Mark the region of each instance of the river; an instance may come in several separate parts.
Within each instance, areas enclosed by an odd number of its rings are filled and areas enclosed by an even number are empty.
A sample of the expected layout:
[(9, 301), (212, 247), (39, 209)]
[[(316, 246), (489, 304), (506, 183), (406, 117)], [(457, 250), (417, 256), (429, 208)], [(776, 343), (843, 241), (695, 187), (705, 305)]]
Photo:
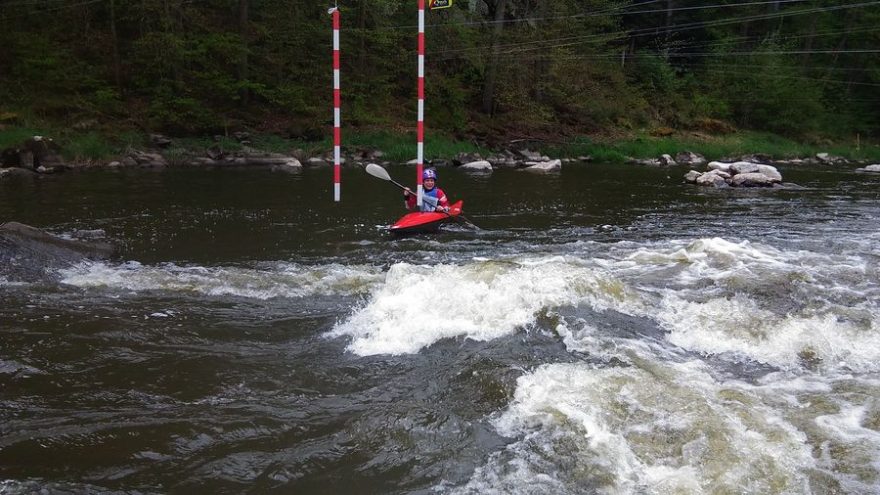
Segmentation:
[[(298, 174), (252, 169), (98, 170), (0, 183), (0, 221), (16, 220), (73, 239), (108, 241), (118, 247), (118, 258), (55, 269), (41, 281), (0, 280), (0, 493), (590, 494), (747, 493), (761, 494), (880, 493), (880, 177), (837, 168), (780, 168), (786, 180), (804, 187), (790, 190), (714, 190), (681, 183), (685, 170), (598, 164), (567, 164), (558, 176), (501, 169), (486, 177), (440, 168), (439, 185), (454, 199), (464, 199), (464, 214), (481, 229), (454, 224), (438, 235), (392, 239), (385, 227), (404, 212), (400, 190), (357, 169), (343, 169), (342, 203), (333, 203), (330, 169), (310, 169)], [(393, 178), (410, 183), (412, 168), (390, 167)]]

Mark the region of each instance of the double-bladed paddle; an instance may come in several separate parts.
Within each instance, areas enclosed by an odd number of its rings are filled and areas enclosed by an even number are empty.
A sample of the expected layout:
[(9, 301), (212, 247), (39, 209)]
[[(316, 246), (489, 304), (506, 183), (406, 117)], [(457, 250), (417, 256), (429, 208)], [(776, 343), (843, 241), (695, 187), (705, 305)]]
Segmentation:
[(384, 168), (374, 163), (370, 163), (366, 165), (365, 169), (367, 173), (373, 176), (390, 182), (404, 190), (408, 189), (407, 187), (393, 180), (388, 173)]

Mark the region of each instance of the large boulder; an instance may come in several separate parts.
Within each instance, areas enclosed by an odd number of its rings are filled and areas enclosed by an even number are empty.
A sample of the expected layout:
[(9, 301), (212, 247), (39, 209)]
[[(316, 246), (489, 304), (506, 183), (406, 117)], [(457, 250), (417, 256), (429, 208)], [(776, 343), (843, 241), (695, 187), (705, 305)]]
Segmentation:
[(744, 161), (729, 163), (714, 161), (707, 165), (709, 171), (701, 174), (696, 171), (689, 171), (685, 176), (685, 181), (703, 186), (720, 187), (730, 186), (735, 187), (772, 187), (782, 182), (782, 176), (774, 166)]
[(725, 176), (726, 175), (730, 176), (724, 172), (716, 170), (712, 170), (696, 178), (695, 183), (701, 186), (707, 186), (719, 188), (729, 186)]
[(698, 154), (689, 151), (679, 152), (673, 160), (679, 164), (695, 167), (703, 165), (707, 163), (706, 159), (702, 155)]
[(324, 167), (329, 166), (331, 162), (328, 161), (321, 157), (312, 157), (307, 160), (308, 167)]
[(462, 170), (470, 172), (481, 173), (491, 173), (493, 170), (493, 166), (489, 161), (483, 160), (476, 161), (463, 164), (459, 167)]
[(704, 174), (700, 172), (695, 170), (691, 170), (685, 174), (684, 178), (685, 182), (690, 183), (696, 183), (697, 178)]
[(756, 172), (754, 173), (743, 173), (735, 175), (731, 180), (731, 185), (735, 187), (772, 187), (774, 183), (781, 182), (761, 173)]
[(546, 173), (557, 172), (561, 171), (562, 166), (562, 162), (558, 159), (541, 162), (526, 162), (526, 167), (522, 169), (526, 171), (540, 173)]
[(780, 172), (773, 166), (769, 165), (759, 164), (758, 167), (758, 172), (772, 179), (776, 182), (782, 182), (782, 176)]
[(847, 159), (827, 153), (818, 153), (814, 156), (821, 164), (828, 165), (844, 165), (849, 163)]
[(857, 172), (859, 172), (880, 173), (880, 164), (873, 164), (865, 167), (856, 169)]
[(21, 145), (4, 149), (0, 153), (0, 164), (4, 167), (18, 167), (35, 171), (50, 171), (57, 167), (65, 165), (60, 155), (61, 148), (52, 138), (41, 136), (32, 136), (24, 141)]
[[(461, 165), (467, 163), (478, 161), (484, 159), (477, 153), (472, 153), (460, 152), (452, 159), (453, 165)], [(414, 160), (412, 164), (416, 164)]]
[[(280, 167), (288, 169), (301, 169), (302, 165), (300, 161), (294, 157), (278, 154), (274, 154), (268, 153), (264, 154), (254, 153), (243, 153), (238, 156), (232, 157), (228, 157), (224, 160), (224, 164), (228, 165), (243, 166), (259, 166)], [(344, 158), (339, 160), (341, 164), (345, 162)]]
[(713, 161), (708, 163), (707, 168), (710, 170), (721, 170), (726, 172), (730, 171), (731, 163), (728, 163), (719, 161)]
[(729, 170), (732, 175), (744, 174), (753, 173), (759, 173), (759, 164), (750, 162), (739, 161), (730, 164)]

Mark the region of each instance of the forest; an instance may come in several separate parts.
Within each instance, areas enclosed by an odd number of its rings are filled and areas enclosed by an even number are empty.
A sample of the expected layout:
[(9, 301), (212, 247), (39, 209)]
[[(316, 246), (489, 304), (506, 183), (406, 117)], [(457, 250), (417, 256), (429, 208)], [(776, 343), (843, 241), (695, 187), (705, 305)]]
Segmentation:
[[(848, 2), (836, 0), (715, 1), (675, 0), (620, 1), (598, 0), (455, 0), (451, 7), (426, 11), (426, 126), (430, 131), (469, 140), (528, 136), (622, 135), (640, 129), (700, 129), (717, 132), (743, 128), (806, 140), (875, 139), (880, 135), (880, 1)], [(324, 4), (300, 0), (2, 0), (0, 12), (0, 123), (34, 123), (112, 133), (133, 129), (182, 136), (206, 135), (243, 130), (319, 141), (332, 133), (332, 37), (330, 7), (341, 11), (341, 74), (343, 128), (412, 132), (416, 121), (417, 1), (366, 0)]]

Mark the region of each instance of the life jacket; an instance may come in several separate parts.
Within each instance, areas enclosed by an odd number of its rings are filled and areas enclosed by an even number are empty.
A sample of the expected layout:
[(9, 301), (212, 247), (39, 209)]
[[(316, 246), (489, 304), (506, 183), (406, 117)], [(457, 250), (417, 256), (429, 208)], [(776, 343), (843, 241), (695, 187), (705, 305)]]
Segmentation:
[[(437, 206), (448, 207), (449, 203), (446, 194), (438, 187), (434, 187), (431, 191), (423, 190), (423, 196), (429, 196), (438, 199)], [(406, 205), (409, 210), (415, 208), (417, 200), (415, 194), (410, 194), (406, 200)], [(423, 201), (420, 211), (425, 212), (431, 212), (435, 209), (425, 201)]]

